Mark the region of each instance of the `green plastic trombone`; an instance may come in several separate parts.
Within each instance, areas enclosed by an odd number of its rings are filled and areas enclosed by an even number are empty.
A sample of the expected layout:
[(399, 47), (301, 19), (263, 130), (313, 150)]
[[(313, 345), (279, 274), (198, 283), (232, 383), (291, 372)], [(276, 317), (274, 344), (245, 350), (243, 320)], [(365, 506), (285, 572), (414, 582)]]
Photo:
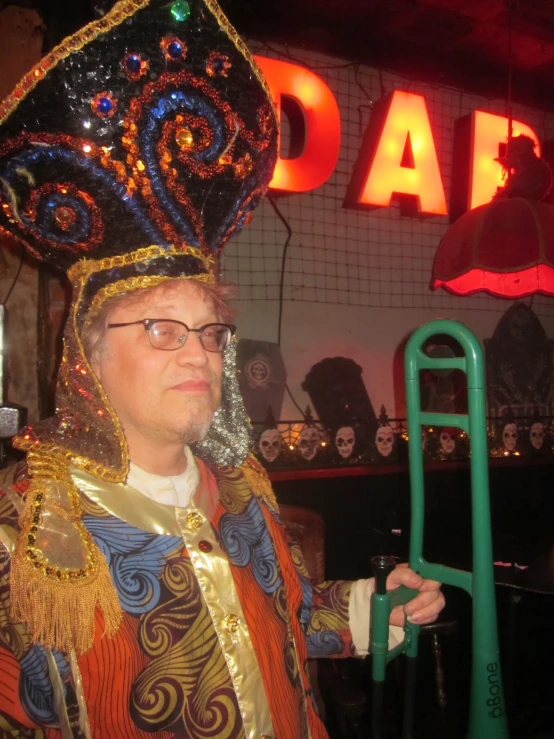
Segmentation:
[[(485, 399), (485, 377), (482, 350), (477, 338), (462, 324), (449, 320), (435, 320), (417, 329), (408, 342), (405, 354), (405, 365), (411, 495), (410, 567), (422, 576), (465, 590), (473, 599), (472, 660), (471, 691), (468, 739), (509, 739), (502, 681), (498, 639), (491, 532)], [(421, 426), (453, 426), (464, 430), (469, 436), (471, 447), (470, 456), (473, 557), (473, 573), (428, 562), (423, 558), (424, 512), (424, 477), (421, 432)], [(372, 600), (372, 614), (370, 634), (374, 704), (373, 737), (377, 739), (380, 735), (378, 700), (382, 699), (386, 664), (402, 652), (407, 656), (408, 670), (412, 669), (417, 655), (419, 628), (406, 621), (404, 642), (393, 650), (388, 649), (388, 617), (395, 604), (408, 602), (415, 593), (403, 587), (386, 594), (386, 578), (395, 565), (391, 558), (381, 557), (373, 561), (377, 581)], [(420, 372), (425, 369), (459, 369), (466, 373), (468, 394), (468, 415), (421, 412), (420, 389)], [(435, 359), (427, 356), (422, 349), (426, 341), (439, 334), (453, 337), (463, 349), (464, 357)], [(405, 709), (403, 736), (407, 739), (412, 736), (413, 696), (406, 715)]]

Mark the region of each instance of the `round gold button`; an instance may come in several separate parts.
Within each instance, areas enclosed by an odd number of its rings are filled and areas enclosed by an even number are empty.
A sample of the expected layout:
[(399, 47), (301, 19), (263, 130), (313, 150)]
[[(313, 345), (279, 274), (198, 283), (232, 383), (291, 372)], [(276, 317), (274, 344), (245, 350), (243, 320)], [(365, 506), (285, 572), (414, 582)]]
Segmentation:
[(187, 514), (186, 521), (186, 527), (193, 531), (198, 530), (201, 526), (203, 522), (202, 516), (196, 512), (191, 512)]
[(237, 615), (233, 614), (229, 614), (224, 617), (223, 621), (223, 625), (226, 631), (232, 634), (236, 633), (238, 631), (240, 624), (240, 619)]

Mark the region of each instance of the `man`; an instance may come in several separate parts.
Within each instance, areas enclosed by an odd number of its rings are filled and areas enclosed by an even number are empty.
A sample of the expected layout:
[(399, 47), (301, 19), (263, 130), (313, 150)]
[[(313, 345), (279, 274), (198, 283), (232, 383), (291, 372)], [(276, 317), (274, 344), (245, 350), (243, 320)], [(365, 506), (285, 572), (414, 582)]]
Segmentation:
[[(0, 726), (6, 736), (89, 737), (326, 737), (313, 703), (304, 663), (309, 656), (346, 656), (367, 650), (371, 581), (310, 583), (298, 548), (284, 530), (267, 476), (249, 453), (249, 428), (236, 380), (234, 334), (225, 288), (215, 282), (215, 254), (248, 217), (269, 183), (277, 152), (276, 116), (254, 62), (213, 0), (167, 3), (122, 0), (104, 18), (67, 41), (26, 78), (0, 111), (3, 123), (0, 151), (1, 223), (39, 255), (67, 269), (75, 291), (65, 332), (55, 416), (24, 431), (16, 443), (27, 452), (27, 466), (14, 470), (0, 497), (1, 580), (0, 621)], [(399, 567), (388, 580), (391, 589), (402, 583), (422, 591), (404, 610), (418, 624), (434, 620), (444, 603), (437, 584)], [(403, 625), (404, 611), (393, 612), (391, 624)]]

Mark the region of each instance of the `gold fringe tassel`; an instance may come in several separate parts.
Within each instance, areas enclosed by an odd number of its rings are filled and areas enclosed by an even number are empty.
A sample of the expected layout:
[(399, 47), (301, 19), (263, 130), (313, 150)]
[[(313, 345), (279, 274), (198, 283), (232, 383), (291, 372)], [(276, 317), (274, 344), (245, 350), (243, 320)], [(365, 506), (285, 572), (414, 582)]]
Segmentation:
[[(33, 477), (21, 519), (22, 528), (12, 557), (10, 579), (12, 621), (26, 623), (31, 641), (50, 649), (55, 648), (68, 653), (73, 649), (82, 654), (89, 650), (94, 642), (96, 608), (102, 609), (104, 620), (104, 633), (111, 637), (115, 634), (121, 622), (122, 612), (106, 560), (82, 522), (80, 495), (71, 479), (67, 460), (47, 460), (35, 450), (28, 455), (31, 474), (34, 466), (38, 475)], [(48, 556), (36, 545), (41, 541), (45, 541), (42, 520), (44, 512), (51, 512), (49, 525), (56, 517), (71, 524), (78, 533), (79, 551), (48, 551)], [(69, 501), (70, 513), (67, 506), (61, 506), (48, 491), (59, 482)], [(87, 563), (81, 568), (60, 567), (60, 562), (67, 561), (68, 554), (79, 561)]]
[(255, 495), (263, 500), (270, 509), (277, 513), (279, 512), (279, 507), (270, 481), (266, 471), (251, 455), (248, 455), (246, 460), (240, 469), (244, 475), (250, 488)]
[(56, 582), (44, 576), (22, 557), (14, 557), (11, 578), (11, 618), (26, 623), (32, 643), (39, 643), (46, 648), (56, 648), (64, 652), (74, 649), (82, 655), (93, 646), (95, 626), (95, 612), (98, 605), (102, 610), (105, 623), (105, 633), (112, 637), (119, 627), (122, 616), (121, 610), (105, 559), (99, 551), (100, 557), (97, 574), (80, 582)]

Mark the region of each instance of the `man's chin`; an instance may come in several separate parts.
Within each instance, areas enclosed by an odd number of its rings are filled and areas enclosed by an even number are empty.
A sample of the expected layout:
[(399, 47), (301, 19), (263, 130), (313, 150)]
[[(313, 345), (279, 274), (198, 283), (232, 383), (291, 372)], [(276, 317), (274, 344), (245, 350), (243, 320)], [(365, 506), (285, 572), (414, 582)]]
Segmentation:
[(211, 404), (206, 401), (197, 400), (191, 404), (195, 408), (188, 408), (187, 419), (178, 424), (177, 431), (183, 443), (190, 445), (203, 440), (208, 434), (214, 418), (214, 411)]
[(191, 445), (204, 440), (208, 434), (211, 426), (211, 422), (203, 424), (194, 424), (184, 429), (181, 435), (181, 438), (184, 444)]

